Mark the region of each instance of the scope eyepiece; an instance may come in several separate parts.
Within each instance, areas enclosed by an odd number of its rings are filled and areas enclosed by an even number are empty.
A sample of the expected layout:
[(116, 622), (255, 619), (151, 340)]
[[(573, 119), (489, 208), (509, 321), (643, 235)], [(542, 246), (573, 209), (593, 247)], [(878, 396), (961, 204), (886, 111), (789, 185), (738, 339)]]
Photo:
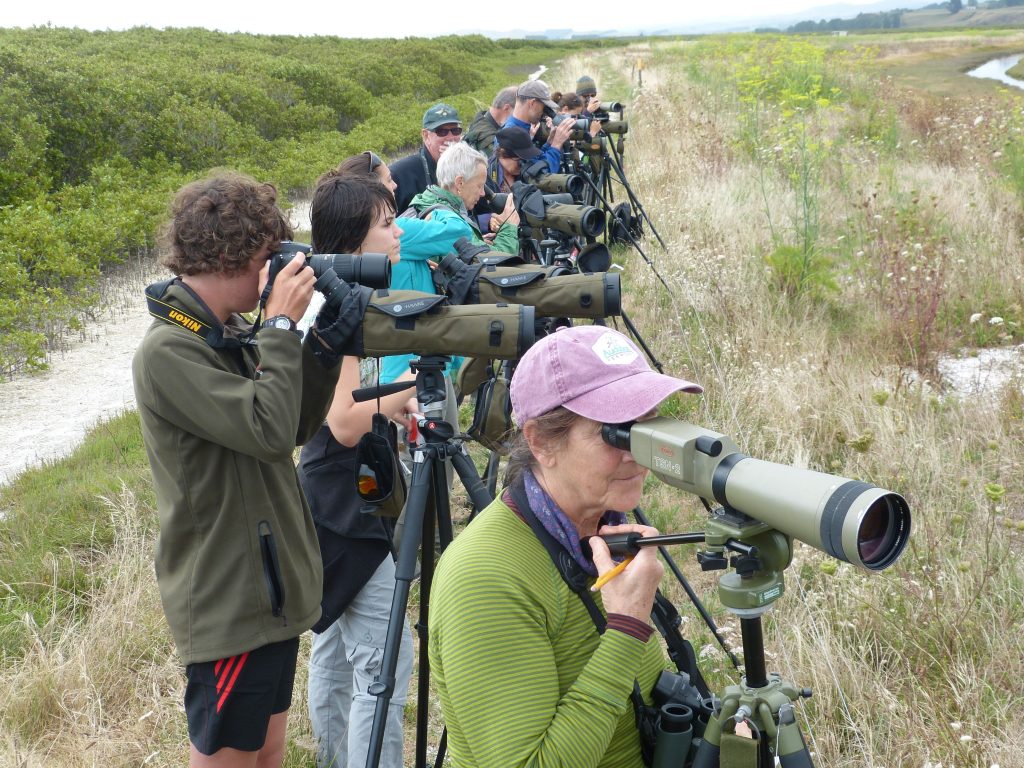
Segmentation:
[(619, 424), (603, 424), (601, 431), (603, 440), (611, 446), (624, 450), (630, 450), (630, 432), (631, 428), (635, 422), (627, 422)]

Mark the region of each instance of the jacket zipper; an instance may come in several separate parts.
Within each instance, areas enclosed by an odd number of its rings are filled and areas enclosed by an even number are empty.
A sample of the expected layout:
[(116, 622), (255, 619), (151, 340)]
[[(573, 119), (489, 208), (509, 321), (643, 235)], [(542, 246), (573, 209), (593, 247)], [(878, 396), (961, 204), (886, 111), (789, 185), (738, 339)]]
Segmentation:
[(261, 521), (258, 525), (258, 530), (263, 567), (270, 599), (273, 616), (282, 618), (287, 627), (287, 619), (284, 613), (284, 607), (285, 593), (276, 546), (272, 530), (268, 521)]

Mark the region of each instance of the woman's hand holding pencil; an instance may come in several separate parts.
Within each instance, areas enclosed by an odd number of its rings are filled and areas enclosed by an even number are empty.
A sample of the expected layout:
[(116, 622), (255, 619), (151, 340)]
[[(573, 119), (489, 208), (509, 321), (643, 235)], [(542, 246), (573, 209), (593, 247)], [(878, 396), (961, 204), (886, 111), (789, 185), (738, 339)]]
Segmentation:
[[(655, 592), (660, 584), (664, 569), (657, 556), (657, 547), (645, 547), (618, 563), (612, 560), (607, 544), (598, 536), (589, 538), (594, 563), (600, 575), (591, 590), (601, 590), (603, 606), (607, 612), (630, 616), (649, 623)], [(635, 531), (645, 537), (658, 535), (658, 531), (653, 527), (634, 524), (615, 526), (603, 526), (598, 533), (604, 535)]]

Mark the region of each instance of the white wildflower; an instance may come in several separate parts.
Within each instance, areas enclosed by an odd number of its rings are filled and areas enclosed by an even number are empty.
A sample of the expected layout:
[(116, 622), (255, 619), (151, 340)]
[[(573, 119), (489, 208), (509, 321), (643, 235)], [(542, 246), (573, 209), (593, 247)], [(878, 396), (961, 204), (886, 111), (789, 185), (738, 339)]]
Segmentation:
[(974, 126), (977, 126), (981, 124), (984, 120), (985, 119), (983, 115), (979, 115), (975, 118), (974, 122)]
[(969, 324), (973, 324), (979, 321), (983, 317), (982, 313), (973, 313), (969, 319)]
[(989, 319), (989, 324), (993, 326), (998, 325), (1002, 325), (1004, 322), (1004, 318), (996, 316)]

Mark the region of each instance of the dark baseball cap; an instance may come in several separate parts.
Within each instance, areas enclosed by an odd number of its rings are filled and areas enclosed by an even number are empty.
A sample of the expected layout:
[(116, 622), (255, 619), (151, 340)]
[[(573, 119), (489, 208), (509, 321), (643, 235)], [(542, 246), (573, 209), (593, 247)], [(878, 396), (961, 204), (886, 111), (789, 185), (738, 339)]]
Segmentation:
[(497, 134), (498, 146), (502, 149), (513, 153), (522, 160), (532, 159), (540, 155), (541, 151), (534, 145), (527, 131), (517, 126), (509, 126), (500, 130)]
[(551, 99), (550, 88), (543, 80), (528, 80), (519, 86), (517, 94), (517, 98), (524, 99), (534, 98), (540, 100), (553, 114), (558, 112), (560, 106)]
[(422, 127), (427, 130), (433, 130), (443, 125), (452, 124), (462, 125), (455, 107), (444, 103), (438, 103), (426, 110), (423, 117)]

